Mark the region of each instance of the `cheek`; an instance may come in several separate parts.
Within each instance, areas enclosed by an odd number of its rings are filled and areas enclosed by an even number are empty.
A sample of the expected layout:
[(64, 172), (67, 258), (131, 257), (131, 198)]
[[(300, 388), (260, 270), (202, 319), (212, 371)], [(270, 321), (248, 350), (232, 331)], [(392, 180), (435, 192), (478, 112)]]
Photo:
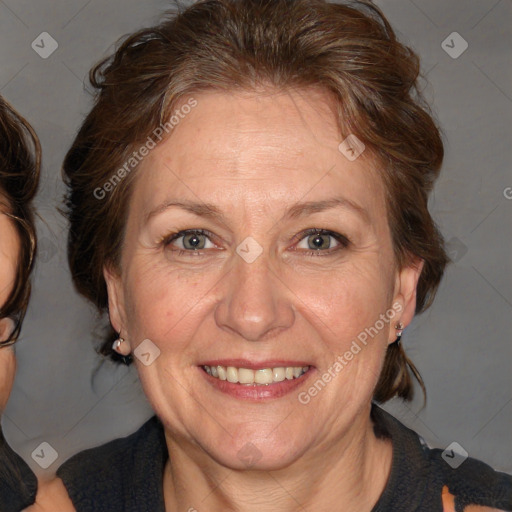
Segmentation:
[(0, 306), (2, 306), (8, 297), (13, 287), (17, 272), (17, 262), (20, 250), (20, 243), (17, 233), (10, 220), (4, 215), (0, 213)]
[(309, 318), (318, 317), (317, 323), (330, 337), (341, 341), (353, 337), (366, 328), (372, 325), (378, 320), (380, 315), (390, 308), (393, 294), (390, 266), (384, 269), (379, 262), (369, 258), (365, 261), (360, 261), (355, 264), (348, 264), (342, 269), (322, 275), (317, 275), (310, 279), (306, 279), (302, 276), (296, 276), (293, 288), (299, 299), (296, 304), (302, 305), (303, 314)]
[(141, 264), (135, 261), (126, 275), (124, 292), (125, 298), (125, 307), (128, 332), (134, 340), (149, 338), (157, 344), (162, 343), (168, 339), (173, 339), (173, 346), (178, 345), (184, 330), (188, 330), (191, 319), (204, 309), (208, 302), (208, 291), (214, 285), (214, 278), (207, 273), (200, 275), (173, 269), (168, 266), (161, 266), (153, 264)]
[(16, 367), (15, 357), (12, 349), (8, 348), (0, 349), (0, 415), (7, 403), (13, 383)]

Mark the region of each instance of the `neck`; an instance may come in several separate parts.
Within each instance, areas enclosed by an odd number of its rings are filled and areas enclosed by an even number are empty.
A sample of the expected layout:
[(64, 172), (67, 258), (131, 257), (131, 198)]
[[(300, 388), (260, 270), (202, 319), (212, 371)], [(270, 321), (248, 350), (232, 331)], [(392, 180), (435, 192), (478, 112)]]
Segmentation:
[(318, 446), (289, 466), (274, 471), (232, 470), (219, 464), (201, 450), (193, 448), (182, 440), (176, 442), (166, 434), (170, 457), (164, 470), (164, 496), (167, 511), (182, 510), (191, 512), (212, 511), (252, 512), (277, 509), (284, 512), (295, 512), (299, 510), (338, 510), (341, 503), (345, 512), (370, 512), (384, 490), (390, 471), (392, 459), (392, 446), (390, 440), (378, 440), (373, 433), (373, 425), (368, 414), (352, 423), (349, 430), (338, 437)]

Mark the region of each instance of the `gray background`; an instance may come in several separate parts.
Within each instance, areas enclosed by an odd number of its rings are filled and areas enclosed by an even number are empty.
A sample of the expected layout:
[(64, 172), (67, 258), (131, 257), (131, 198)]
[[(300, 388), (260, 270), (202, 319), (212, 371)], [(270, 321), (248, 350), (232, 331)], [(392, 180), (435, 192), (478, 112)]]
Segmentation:
[[(508, 0), (387, 0), (378, 2), (401, 37), (421, 54), (423, 72), (427, 75), (426, 96), (432, 102), (446, 137), (446, 158), (443, 172), (432, 197), (432, 208), (456, 263), (450, 266), (433, 307), (412, 324), (404, 335), (404, 346), (422, 374), (428, 390), (428, 406), (423, 410), (420, 393), (412, 404), (391, 403), (386, 407), (435, 446), (444, 448), (456, 440), (470, 455), (512, 473), (512, 343), (511, 228), (512, 198), (511, 152), (512, 90), (512, 2)], [(103, 362), (93, 351), (97, 322), (95, 311), (72, 289), (65, 254), (66, 224), (56, 211), (64, 191), (59, 178), (62, 159), (91, 103), (83, 87), (90, 66), (111, 51), (116, 40), (125, 34), (155, 22), (172, 3), (162, 0), (0, 0), (0, 92), (31, 121), (41, 138), (44, 152), (44, 169), (37, 204), (41, 218), (38, 228), (41, 250), (34, 277), (34, 294), (17, 352), (19, 366), (14, 389), (2, 422), (7, 439), (41, 477), (50, 476), (65, 459), (80, 450), (132, 432), (152, 413), (140, 389), (135, 370)], [(46, 470), (41, 469), (31, 455), (41, 442), (47, 442), (58, 452), (58, 459)], [(58, 43), (58, 50), (43, 60), (30, 45), (42, 32), (48, 32)], [(443, 49), (442, 42), (455, 30), (468, 42), (468, 49), (455, 60)], [(454, 52), (461, 48), (460, 41), (447, 39)]]

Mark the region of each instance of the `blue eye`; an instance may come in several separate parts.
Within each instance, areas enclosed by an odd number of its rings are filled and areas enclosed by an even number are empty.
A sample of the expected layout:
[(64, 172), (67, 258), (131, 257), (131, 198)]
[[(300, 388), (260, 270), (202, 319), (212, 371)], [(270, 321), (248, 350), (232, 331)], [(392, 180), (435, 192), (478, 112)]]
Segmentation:
[[(343, 235), (328, 230), (312, 228), (302, 232), (294, 237), (299, 240), (296, 246), (295, 250), (300, 250), (304, 252), (308, 255), (329, 255), (347, 247), (350, 243), (348, 239)], [(179, 255), (190, 254), (201, 255), (200, 251), (218, 248), (211, 240), (214, 236), (208, 231), (201, 229), (188, 229), (170, 235), (163, 240), (163, 245)]]
[(206, 231), (198, 229), (199, 230), (187, 230), (176, 233), (167, 238), (164, 242), (165, 246), (175, 245), (178, 250), (193, 251), (214, 248), (215, 246), (210, 240)]
[(345, 248), (350, 244), (347, 238), (341, 234), (322, 229), (315, 229), (313, 228), (301, 233), (298, 237), (300, 237), (300, 241), (297, 245), (297, 249), (304, 249), (312, 253), (326, 252), (330, 253), (339, 249)]

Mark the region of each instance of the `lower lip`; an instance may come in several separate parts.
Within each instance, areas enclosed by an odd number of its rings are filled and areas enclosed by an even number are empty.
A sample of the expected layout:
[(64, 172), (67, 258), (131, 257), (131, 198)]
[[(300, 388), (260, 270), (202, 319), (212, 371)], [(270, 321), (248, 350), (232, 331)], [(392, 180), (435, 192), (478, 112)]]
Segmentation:
[(308, 371), (301, 376), (301, 377), (265, 385), (245, 385), (236, 383), (232, 383), (211, 376), (206, 373), (202, 367), (198, 367), (199, 370), (210, 385), (212, 385), (215, 389), (240, 400), (255, 401), (262, 401), (280, 398), (289, 394), (306, 383), (314, 372), (314, 368), (310, 367)]

